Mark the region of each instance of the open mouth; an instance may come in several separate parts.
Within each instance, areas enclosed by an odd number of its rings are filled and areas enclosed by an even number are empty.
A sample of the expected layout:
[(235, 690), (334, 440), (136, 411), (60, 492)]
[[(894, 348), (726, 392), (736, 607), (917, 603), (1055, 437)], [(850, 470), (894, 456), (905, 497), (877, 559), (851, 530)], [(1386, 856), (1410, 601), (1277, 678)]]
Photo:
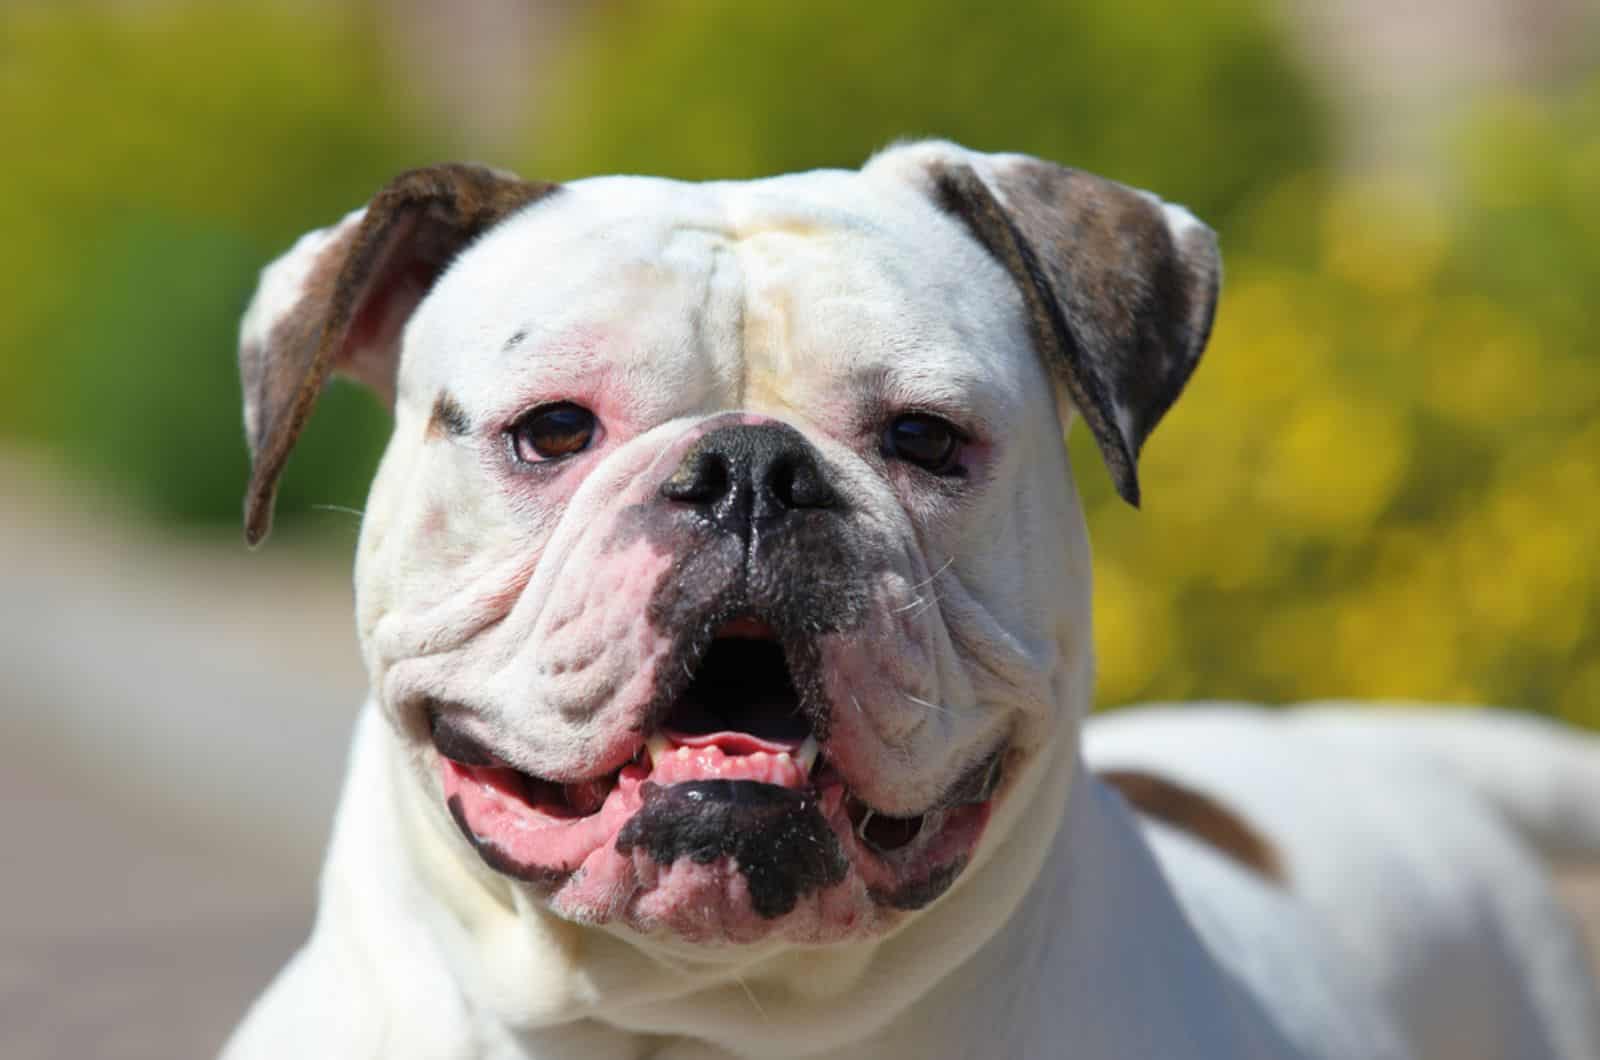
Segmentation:
[[(957, 801), (909, 818), (879, 813), (852, 793), (845, 777), (835, 768), (804, 708), (782, 645), (770, 626), (756, 618), (743, 618), (721, 625), (694, 667), (689, 682), (628, 762), (606, 774), (564, 784), (519, 771), (464, 733), (448, 713), (430, 716), (434, 742), (441, 757), (445, 798), (457, 824), (489, 866), (514, 877), (557, 888), (580, 870), (591, 877), (617, 871), (616, 859), (643, 855), (666, 867), (685, 856), (700, 866), (730, 857), (749, 880), (756, 913), (768, 919), (789, 912), (801, 892), (839, 883), (853, 866), (875, 899), (901, 909), (931, 901), (926, 877), (943, 869), (952, 878), (986, 819), (995, 768)], [(762, 872), (792, 877), (782, 886), (757, 888), (753, 870)]]

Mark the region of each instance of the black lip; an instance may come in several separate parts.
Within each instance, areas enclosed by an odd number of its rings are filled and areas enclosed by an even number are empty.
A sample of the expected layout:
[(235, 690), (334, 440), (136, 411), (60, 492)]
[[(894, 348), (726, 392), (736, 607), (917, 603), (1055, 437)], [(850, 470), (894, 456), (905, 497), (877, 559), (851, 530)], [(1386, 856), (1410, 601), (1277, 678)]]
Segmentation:
[(430, 709), (427, 715), (431, 736), (436, 750), (444, 757), (462, 765), (478, 767), (498, 767), (506, 765), (479, 740), (469, 734), (449, 715), (440, 713), (437, 709)]
[(492, 869), (502, 874), (534, 885), (546, 891), (553, 890), (572, 875), (569, 871), (519, 863), (505, 854), (497, 845), (476, 835), (469, 825), (459, 796), (451, 796), (447, 801), (447, 807), (455, 824), (485, 864)]
[(959, 777), (941, 799), (931, 809), (950, 808), (983, 803), (993, 798), (1002, 781), (1006, 745), (1002, 744)]
[(790, 913), (802, 895), (843, 882), (850, 867), (837, 838), (821, 813), (816, 794), (753, 781), (687, 781), (666, 787), (647, 782), (640, 788), (644, 803), (617, 834), (616, 849), (625, 855), (642, 848), (657, 864), (669, 865), (684, 855), (704, 866), (727, 856), (745, 877), (755, 913), (768, 920)]
[(967, 859), (961, 858), (935, 868), (926, 878), (907, 882), (892, 890), (873, 888), (869, 890), (869, 895), (876, 903), (902, 911), (914, 911), (929, 905), (946, 891), (966, 867)]

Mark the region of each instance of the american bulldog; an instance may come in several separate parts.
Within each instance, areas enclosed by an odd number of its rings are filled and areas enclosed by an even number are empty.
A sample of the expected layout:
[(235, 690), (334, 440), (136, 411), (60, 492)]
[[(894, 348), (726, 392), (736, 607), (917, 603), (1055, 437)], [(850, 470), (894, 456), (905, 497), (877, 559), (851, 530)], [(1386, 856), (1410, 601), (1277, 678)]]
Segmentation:
[(860, 169), (701, 185), (627, 176), (548, 185), (473, 166), (445, 165), (405, 173), (335, 226), (308, 234), (266, 271), (243, 323), (241, 361), (253, 472), (245, 508), (248, 540), (267, 535), (275, 486), (318, 394), (334, 373), (365, 382), (393, 409), (394, 429), (363, 518), (356, 573), (359, 636), (370, 677), (310, 939), (234, 1034), (227, 1057), (759, 1058), (1600, 1058), (1595, 995), (1579, 944), (1528, 840), (1600, 851), (1600, 749), (1546, 724), (1502, 716), (1194, 708), (1121, 713), (1086, 727), (1092, 687), (1089, 549), (1062, 437), (1072, 419), (1085, 421), (1123, 498), (1138, 502), (1137, 452), (1193, 371), (1208, 337), (1221, 276), (1216, 237), (1185, 210), (1104, 179), (1035, 159), (924, 141), (888, 148)]

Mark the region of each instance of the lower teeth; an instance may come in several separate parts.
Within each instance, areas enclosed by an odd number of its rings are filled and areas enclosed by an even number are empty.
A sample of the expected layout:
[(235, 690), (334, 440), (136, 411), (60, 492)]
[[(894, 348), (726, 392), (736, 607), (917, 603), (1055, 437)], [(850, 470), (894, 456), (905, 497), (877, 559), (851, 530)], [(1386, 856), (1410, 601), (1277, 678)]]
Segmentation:
[(924, 825), (924, 814), (913, 817), (895, 817), (878, 813), (852, 796), (848, 810), (853, 820), (859, 811), (860, 815), (855, 827), (856, 836), (868, 846), (882, 854), (903, 848), (917, 839)]

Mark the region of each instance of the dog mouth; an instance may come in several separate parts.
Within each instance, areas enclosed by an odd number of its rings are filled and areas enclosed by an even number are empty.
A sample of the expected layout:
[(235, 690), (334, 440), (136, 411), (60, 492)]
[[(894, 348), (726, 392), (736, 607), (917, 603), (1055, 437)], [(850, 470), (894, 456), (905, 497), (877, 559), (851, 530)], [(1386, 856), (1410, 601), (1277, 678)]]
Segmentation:
[(626, 763), (603, 774), (565, 783), (518, 770), (465, 732), (454, 714), (435, 711), (428, 716), (449, 812), (480, 856), (495, 871), (554, 890), (566, 887), (606, 894), (603, 910), (586, 905), (583, 919), (604, 920), (620, 912), (644, 878), (686, 860), (697, 866), (724, 865), (743, 876), (750, 901), (758, 917), (768, 920), (787, 914), (805, 893), (838, 886), (854, 873), (874, 902), (898, 909), (915, 909), (936, 897), (959, 872), (979, 836), (998, 780), (1000, 751), (989, 756), (940, 803), (912, 817), (880, 813), (858, 796), (826, 752), (826, 733), (813, 724), (783, 647), (771, 626), (756, 618), (745, 617), (721, 624), (688, 672), (690, 676)]

